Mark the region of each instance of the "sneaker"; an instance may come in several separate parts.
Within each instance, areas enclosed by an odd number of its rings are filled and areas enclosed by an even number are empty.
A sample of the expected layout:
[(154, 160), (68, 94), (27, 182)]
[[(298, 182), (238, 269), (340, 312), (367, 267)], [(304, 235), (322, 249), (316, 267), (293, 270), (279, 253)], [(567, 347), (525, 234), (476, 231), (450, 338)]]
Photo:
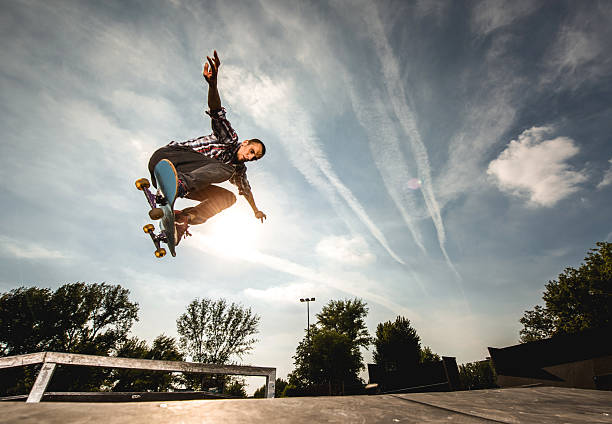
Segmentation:
[(181, 210), (175, 210), (175, 222), (176, 236), (175, 245), (179, 246), (178, 245), (182, 238), (186, 238), (191, 235), (188, 229), (189, 225), (188, 224), (189, 218), (189, 214), (183, 214)]
[(178, 180), (177, 189), (177, 193), (176, 197), (179, 198), (179, 197), (182, 198), (186, 196), (188, 192), (188, 191), (185, 184), (183, 180), (179, 179)]

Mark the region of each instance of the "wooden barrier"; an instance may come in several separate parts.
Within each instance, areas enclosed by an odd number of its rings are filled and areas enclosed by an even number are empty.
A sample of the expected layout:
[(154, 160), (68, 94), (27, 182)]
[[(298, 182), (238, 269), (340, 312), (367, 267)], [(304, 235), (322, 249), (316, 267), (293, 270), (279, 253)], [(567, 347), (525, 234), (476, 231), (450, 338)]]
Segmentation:
[(49, 352), (34, 353), (0, 358), (0, 368), (7, 368), (38, 364), (43, 364), (26, 402), (39, 403), (45, 392), (57, 365), (70, 365), (130, 369), (152, 371), (177, 372), (211, 374), (237, 375), (246, 376), (266, 376), (266, 398), (273, 398), (275, 391), (276, 368), (247, 366), (206, 364), (189, 362), (155, 360), (131, 358), (110, 357), (67, 353)]

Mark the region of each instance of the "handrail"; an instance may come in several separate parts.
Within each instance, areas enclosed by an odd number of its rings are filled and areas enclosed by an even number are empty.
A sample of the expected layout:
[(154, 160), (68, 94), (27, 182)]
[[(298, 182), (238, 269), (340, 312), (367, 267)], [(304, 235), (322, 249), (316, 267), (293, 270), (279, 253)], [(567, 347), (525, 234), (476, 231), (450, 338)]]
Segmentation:
[(4, 357), (0, 358), (0, 368), (9, 368), (42, 363), (43, 365), (31, 390), (27, 402), (32, 403), (40, 402), (57, 365), (72, 365), (144, 370), (151, 371), (178, 372), (253, 376), (266, 376), (266, 398), (273, 398), (275, 390), (276, 368), (234, 365), (207, 364), (191, 362), (112, 357), (58, 352), (39, 352), (34, 353)]

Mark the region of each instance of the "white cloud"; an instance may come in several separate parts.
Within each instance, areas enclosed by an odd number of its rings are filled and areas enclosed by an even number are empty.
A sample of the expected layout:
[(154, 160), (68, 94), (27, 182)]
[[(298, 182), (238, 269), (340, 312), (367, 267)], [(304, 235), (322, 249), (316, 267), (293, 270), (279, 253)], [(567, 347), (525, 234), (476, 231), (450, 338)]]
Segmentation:
[(264, 289), (248, 288), (243, 291), (246, 296), (265, 301), (274, 304), (295, 304), (296, 300), (308, 296), (312, 293), (317, 293), (318, 296), (325, 298), (329, 292), (327, 288), (320, 284), (316, 284), (305, 282), (303, 283), (294, 283), (282, 286), (269, 287)]
[(612, 184), (612, 159), (609, 160), (610, 166), (608, 169), (605, 173), (601, 181), (597, 186), (598, 189), (600, 189), (611, 184)]
[(176, 110), (176, 106), (160, 96), (149, 96), (138, 93), (131, 90), (119, 89), (114, 91), (107, 97), (113, 105), (113, 110), (121, 116), (130, 116), (130, 119), (135, 120), (135, 116), (136, 118), (145, 122), (153, 122), (157, 125), (170, 125), (171, 122), (178, 122), (180, 118)]
[(2, 252), (7, 253), (17, 258), (26, 259), (66, 259), (70, 256), (57, 250), (50, 249), (40, 244), (19, 240), (5, 236), (0, 236), (0, 244)]
[(357, 236), (352, 237), (340, 236), (330, 236), (324, 238), (317, 244), (316, 251), (319, 255), (342, 263), (365, 266), (369, 264), (375, 260), (375, 256), (370, 252), (367, 244), (363, 237)]
[(482, 35), (486, 35), (495, 30), (509, 25), (519, 19), (530, 14), (541, 6), (538, 3), (531, 0), (515, 0), (511, 1), (501, 0), (481, 0), (474, 8), (472, 12), (471, 26), (473, 31)]
[(572, 19), (562, 26), (555, 42), (551, 47), (545, 57), (545, 61), (548, 71), (541, 76), (544, 83), (554, 83), (556, 89), (567, 88), (575, 88), (584, 82), (597, 80), (608, 75), (612, 69), (612, 61), (609, 49), (609, 41), (612, 36), (612, 28), (609, 23), (612, 16), (612, 8), (608, 2), (595, 2), (583, 8), (581, 3), (576, 3), (577, 11), (573, 14)]
[(557, 61), (559, 66), (573, 70), (582, 64), (596, 58), (601, 52), (601, 47), (596, 41), (591, 34), (573, 29), (563, 32), (559, 40)]
[(527, 197), (530, 205), (535, 206), (553, 206), (562, 199), (579, 190), (579, 185), (587, 180), (586, 172), (572, 170), (570, 166), (566, 161), (577, 154), (579, 150), (572, 139), (565, 137), (558, 137), (551, 139), (543, 139), (553, 130), (548, 127), (534, 127), (523, 132), (516, 140), (512, 140), (501, 154), (489, 164), (487, 173), (494, 177), (499, 188), (503, 191), (519, 197)]

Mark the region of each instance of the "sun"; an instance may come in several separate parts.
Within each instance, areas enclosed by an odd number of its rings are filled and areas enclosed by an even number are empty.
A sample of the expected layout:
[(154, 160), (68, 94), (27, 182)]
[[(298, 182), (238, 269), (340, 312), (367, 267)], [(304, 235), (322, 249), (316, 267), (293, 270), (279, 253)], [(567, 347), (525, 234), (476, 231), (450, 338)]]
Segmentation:
[(260, 222), (254, 218), (252, 211), (247, 208), (232, 208), (221, 213), (213, 217), (208, 221), (202, 225), (204, 231), (201, 231), (206, 243), (212, 243), (215, 249), (224, 253), (226, 252), (228, 256), (234, 256), (240, 254), (245, 254), (256, 252), (258, 247), (262, 226)]

